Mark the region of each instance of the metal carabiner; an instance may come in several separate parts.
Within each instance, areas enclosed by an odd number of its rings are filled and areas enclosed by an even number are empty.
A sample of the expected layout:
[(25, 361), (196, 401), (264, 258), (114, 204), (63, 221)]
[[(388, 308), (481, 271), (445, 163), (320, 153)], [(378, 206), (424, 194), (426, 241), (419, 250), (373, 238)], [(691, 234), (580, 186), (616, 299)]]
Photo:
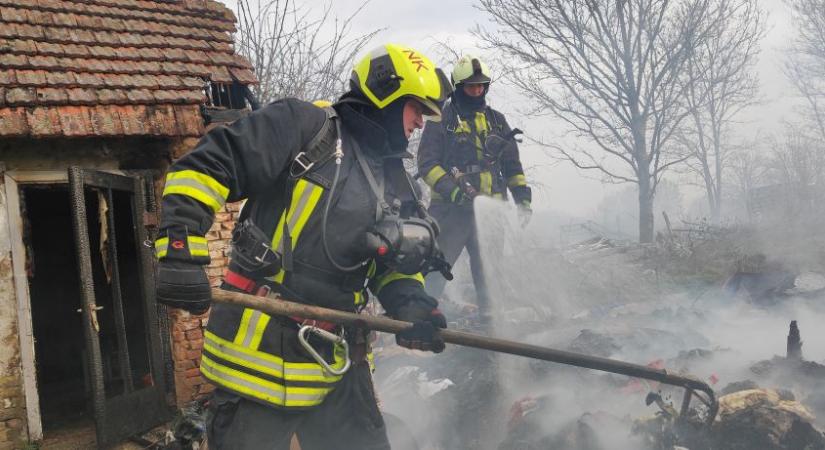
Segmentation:
[[(313, 325), (303, 325), (298, 332), (298, 337), (299, 341), (306, 351), (328, 372), (333, 375), (339, 376), (345, 374), (351, 366), (348, 344), (343, 336), (336, 335)], [(337, 370), (330, 366), (324, 359), (307, 340), (306, 333), (311, 331), (321, 338), (335, 345), (342, 345), (345, 357), (345, 362), (343, 367)]]

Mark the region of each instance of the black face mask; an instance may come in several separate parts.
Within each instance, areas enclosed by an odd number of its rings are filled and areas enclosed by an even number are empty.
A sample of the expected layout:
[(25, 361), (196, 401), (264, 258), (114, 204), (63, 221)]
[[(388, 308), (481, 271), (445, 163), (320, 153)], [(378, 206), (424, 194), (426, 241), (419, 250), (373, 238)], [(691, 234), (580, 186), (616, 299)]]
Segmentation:
[(471, 97), (465, 93), (463, 88), (460, 84), (453, 93), (453, 97), (461, 109), (472, 111), (477, 111), (483, 109), (486, 104), (486, 96), (488, 89), (486, 86), (483, 94), (477, 97)]
[(408, 140), (405, 133), (403, 121), (403, 110), (406, 103), (402, 98), (393, 102), (383, 109), (378, 109), (370, 107), (364, 109), (363, 114), (386, 131), (391, 153), (399, 153), (407, 150)]

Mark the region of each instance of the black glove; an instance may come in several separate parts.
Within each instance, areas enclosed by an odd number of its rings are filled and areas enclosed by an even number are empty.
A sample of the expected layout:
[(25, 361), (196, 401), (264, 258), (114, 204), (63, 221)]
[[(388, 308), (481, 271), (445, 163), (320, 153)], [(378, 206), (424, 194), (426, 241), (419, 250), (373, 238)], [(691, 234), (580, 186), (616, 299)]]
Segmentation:
[(209, 308), (211, 300), (211, 288), (205, 271), (202, 265), (190, 262), (164, 259), (159, 262), (156, 280), (156, 289), (157, 301), (168, 306), (184, 309), (193, 314), (202, 314)]
[(444, 342), (437, 330), (441, 328), (446, 328), (446, 320), (444, 316), (438, 309), (438, 300), (426, 294), (421, 284), (413, 280), (397, 280), (382, 288), (379, 294), (379, 300), (392, 318), (413, 323), (413, 327), (396, 335), (396, 342), (402, 347), (439, 353), (443, 351), (445, 347)]

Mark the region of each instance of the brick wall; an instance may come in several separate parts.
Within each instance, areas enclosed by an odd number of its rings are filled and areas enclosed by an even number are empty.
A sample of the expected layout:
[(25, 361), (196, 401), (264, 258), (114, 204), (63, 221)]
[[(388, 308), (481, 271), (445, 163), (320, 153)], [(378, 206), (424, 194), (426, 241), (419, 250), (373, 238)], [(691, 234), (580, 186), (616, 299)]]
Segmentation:
[(13, 376), (0, 377), (0, 450), (9, 450), (20, 447), (20, 442), (26, 440), (25, 404), (22, 389), (22, 378), (18, 375), (11, 375)]
[[(170, 310), (170, 319), (172, 338), (172, 353), (174, 365), (174, 375), (177, 405), (182, 406), (212, 391), (214, 387), (202, 378), (199, 370), (200, 356), (203, 345), (203, 331), (208, 321), (208, 313), (196, 316), (181, 310)], [(207, 270), (212, 286), (216, 287), (220, 284), (223, 274), (228, 262), (229, 244), (231, 233), (240, 210), (241, 203), (228, 204), (216, 214), (215, 221), (207, 236), (211, 262)]]

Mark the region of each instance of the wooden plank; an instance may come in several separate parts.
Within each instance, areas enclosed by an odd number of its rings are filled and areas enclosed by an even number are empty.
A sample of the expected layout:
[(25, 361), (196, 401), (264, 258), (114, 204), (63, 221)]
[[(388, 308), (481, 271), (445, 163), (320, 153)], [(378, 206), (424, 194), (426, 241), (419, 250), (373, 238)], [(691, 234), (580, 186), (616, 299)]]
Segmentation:
[(12, 256), (14, 281), (17, 303), (17, 315), (24, 389), (27, 414), (29, 441), (41, 440), (43, 436), (36, 376), (35, 357), (35, 349), (29, 288), (25, 267), (26, 254), (23, 239), (23, 227), (19, 199), (18, 182), (7, 172), (4, 177), (5, 181), (6, 201)]

